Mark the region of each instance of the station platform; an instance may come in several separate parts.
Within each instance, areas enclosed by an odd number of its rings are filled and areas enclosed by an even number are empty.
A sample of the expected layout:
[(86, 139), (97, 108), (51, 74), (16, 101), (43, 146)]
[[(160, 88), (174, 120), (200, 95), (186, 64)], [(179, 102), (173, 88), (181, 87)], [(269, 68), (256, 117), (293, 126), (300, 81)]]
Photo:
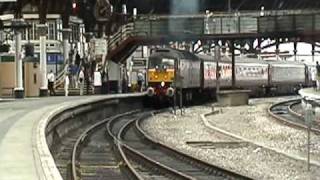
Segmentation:
[(55, 166), (54, 161), (51, 155), (40, 153), (38, 152), (49, 152), (47, 145), (45, 138), (39, 139), (40, 134), (44, 134), (46, 125), (39, 129), (39, 124), (43, 124), (44, 119), (49, 119), (54, 114), (63, 110), (83, 104), (91, 103), (102, 100), (106, 100), (112, 98), (123, 98), (131, 96), (142, 96), (144, 93), (137, 93), (133, 94), (119, 94), (99, 96), (84, 96), (62, 97), (53, 97), (29, 99), (15, 100), (6, 101), (5, 99), (0, 100), (0, 180), (23, 180), (21, 179), (36, 180), (61, 179), (61, 174), (57, 171), (50, 172), (50, 162), (51, 166)]
[(306, 88), (299, 90), (299, 94), (304, 98), (312, 99), (315, 100), (320, 100), (320, 91), (318, 91), (314, 88)]

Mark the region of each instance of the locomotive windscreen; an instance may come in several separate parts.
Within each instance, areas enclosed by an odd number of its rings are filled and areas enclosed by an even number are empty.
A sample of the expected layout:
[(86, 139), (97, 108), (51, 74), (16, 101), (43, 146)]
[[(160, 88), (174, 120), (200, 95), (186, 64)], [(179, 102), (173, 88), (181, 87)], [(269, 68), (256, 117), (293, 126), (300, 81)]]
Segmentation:
[(173, 69), (174, 67), (174, 59), (166, 58), (157, 58), (153, 57), (155, 58), (150, 58), (149, 61), (149, 68), (151, 69), (155, 68), (156, 69)]

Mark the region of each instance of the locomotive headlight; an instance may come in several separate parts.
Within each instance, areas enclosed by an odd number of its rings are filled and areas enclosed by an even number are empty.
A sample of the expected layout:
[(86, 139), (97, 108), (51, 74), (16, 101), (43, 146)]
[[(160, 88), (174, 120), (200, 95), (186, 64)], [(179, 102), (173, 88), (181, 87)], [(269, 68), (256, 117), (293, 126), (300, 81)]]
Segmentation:
[(161, 83), (161, 87), (164, 87), (165, 86), (165, 82), (162, 81)]
[(164, 71), (168, 70), (167, 69), (167, 66), (165, 64), (163, 67)]

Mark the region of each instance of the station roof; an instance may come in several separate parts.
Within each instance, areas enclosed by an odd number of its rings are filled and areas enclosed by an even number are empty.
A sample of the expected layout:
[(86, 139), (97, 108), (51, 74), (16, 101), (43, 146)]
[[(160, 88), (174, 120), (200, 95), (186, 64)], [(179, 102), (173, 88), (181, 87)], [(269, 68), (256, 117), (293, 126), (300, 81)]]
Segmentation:
[[(113, 2), (111, 1), (114, 5), (119, 6), (118, 4), (122, 4), (127, 4), (129, 10), (134, 7), (138, 8), (138, 13), (162, 13), (166, 14), (175, 13), (204, 12), (205, 10), (218, 11), (228, 11), (228, 0), (123, 0), (119, 3), (119, 0), (113, 0)], [(314, 0), (230, 0), (232, 10), (260, 10), (263, 5), (266, 10), (273, 10), (296, 9), (311, 9), (320, 8), (320, 1)]]
[[(104, 4), (110, 2), (113, 6), (115, 12), (121, 12), (123, 3), (127, 5), (127, 12), (131, 15), (133, 7), (138, 9), (138, 14), (191, 14), (204, 13), (205, 10), (216, 11), (228, 11), (229, 4), (227, 0), (17, 0), (17, 2), (0, 2), (0, 14), (15, 13), (19, 9), (31, 9), (25, 7), (31, 6), (37, 8), (31, 8), (35, 12), (27, 12), (30, 13), (37, 13), (42, 14), (46, 13), (61, 14), (64, 19), (68, 19), (69, 15), (76, 15), (83, 19), (86, 25), (94, 26), (96, 18), (95, 16), (95, 12), (97, 1)], [(320, 0), (230, 0), (230, 3), (232, 11), (255, 10), (260, 10), (263, 5), (265, 10), (280, 10), (303, 9), (320, 9)], [(72, 7), (73, 3), (77, 3), (76, 12), (74, 14)], [(45, 17), (43, 14), (41, 17)]]
[[(76, 2), (83, 11), (86, 9), (81, 7), (85, 6), (89, 6), (91, 7), (95, 5), (97, 1), (109, 1), (113, 5), (115, 10), (121, 12), (122, 6), (124, 4), (126, 4), (129, 12), (135, 7), (138, 9), (138, 13), (170, 14), (171, 13), (187, 13), (191, 11), (200, 12), (204, 12), (205, 10), (218, 11), (228, 11), (228, 0), (16, 0), (23, 6), (26, 4), (31, 3), (35, 5), (39, 5), (42, 1), (48, 3), (48, 12), (60, 11), (65, 9), (65, 5), (69, 5), (71, 9), (71, 7), (73, 2)], [(320, 8), (320, 1), (314, 0), (230, 0), (232, 10), (260, 10), (263, 5), (266, 10), (273, 10), (296, 9), (311, 9)], [(6, 12), (6, 10), (15, 10), (17, 2), (0, 2), (0, 13)]]

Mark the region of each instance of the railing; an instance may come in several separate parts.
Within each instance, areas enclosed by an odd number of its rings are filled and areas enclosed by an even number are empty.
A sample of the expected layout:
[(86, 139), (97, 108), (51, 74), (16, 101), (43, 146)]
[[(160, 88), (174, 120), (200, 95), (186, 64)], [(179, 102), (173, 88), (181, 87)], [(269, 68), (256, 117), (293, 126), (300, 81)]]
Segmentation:
[(121, 42), (125, 40), (132, 35), (134, 29), (133, 28), (133, 23), (127, 23), (129, 24), (122, 25), (119, 29), (114, 35), (110, 36), (108, 43), (108, 47), (109, 51), (114, 49), (118, 46), (119, 46)]
[(134, 22), (134, 31), (137, 33), (142, 32), (150, 37), (159, 36), (178, 35), (217, 35), (240, 34), (249, 34), (247, 33), (256, 34), (270, 33), (285, 32), (302, 32), (300, 31), (313, 32), (320, 31), (320, 10), (315, 10), (313, 11), (268, 11), (264, 12), (263, 16), (260, 16), (260, 11), (256, 12), (240, 12), (223, 14), (195, 15), (153, 16), (139, 16)]
[(66, 65), (65, 63), (63, 68), (59, 73), (56, 78), (55, 84), (54, 85), (54, 89), (58, 89), (57, 88), (62, 86), (63, 84), (64, 86), (64, 82), (65, 76), (64, 76), (66, 72), (67, 64)]
[(196, 38), (201, 37), (224, 35), (227, 39), (229, 34), (238, 36), (245, 35), (252, 37), (254, 37), (272, 33), (276, 35), (280, 33), (289, 34), (293, 35), (298, 32), (305, 32), (320, 33), (320, 10), (281, 10), (279, 11), (253, 11), (241, 11), (230, 13), (214, 13), (208, 14), (186, 15), (140, 15), (129, 21), (124, 21), (116, 33), (109, 37), (108, 42), (108, 52), (115, 50), (122, 43), (130, 37), (156, 38), (169, 37), (179, 37), (180, 39), (192, 37)]

